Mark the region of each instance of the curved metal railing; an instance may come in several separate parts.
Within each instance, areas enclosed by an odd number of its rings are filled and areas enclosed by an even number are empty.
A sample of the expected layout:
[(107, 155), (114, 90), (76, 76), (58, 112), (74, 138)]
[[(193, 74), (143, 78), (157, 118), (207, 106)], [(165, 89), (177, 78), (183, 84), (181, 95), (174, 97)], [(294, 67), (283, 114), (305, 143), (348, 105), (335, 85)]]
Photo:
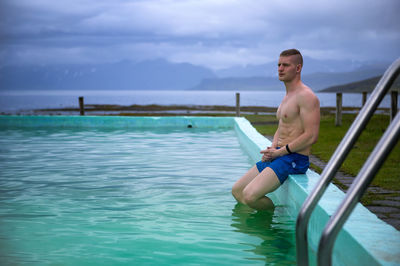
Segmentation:
[[(298, 265), (308, 265), (308, 246), (307, 233), (308, 223), (312, 213), (318, 202), (357, 140), (366, 126), (368, 122), (397, 77), (400, 73), (400, 57), (387, 69), (364, 106), (334, 153), (322, 173), (319, 181), (305, 201), (297, 217), (296, 230), (296, 238), (297, 260)], [(344, 222), (372, 180), (376, 172), (391, 151), (390, 147), (385, 148), (377, 146), (371, 154), (369, 158), (352, 185), (345, 199), (335, 214), (330, 220), (321, 238), (318, 253), (318, 262), (322, 265), (330, 265), (331, 261), (331, 254), (334, 241)], [(378, 145), (386, 146), (398, 141), (399, 114), (395, 119), (382, 138)], [(378, 158), (375, 156), (380, 156), (378, 160), (372, 164), (373, 168), (366, 165), (370, 160)], [(386, 135), (390, 135), (391, 140), (386, 143), (384, 139), (390, 137)]]

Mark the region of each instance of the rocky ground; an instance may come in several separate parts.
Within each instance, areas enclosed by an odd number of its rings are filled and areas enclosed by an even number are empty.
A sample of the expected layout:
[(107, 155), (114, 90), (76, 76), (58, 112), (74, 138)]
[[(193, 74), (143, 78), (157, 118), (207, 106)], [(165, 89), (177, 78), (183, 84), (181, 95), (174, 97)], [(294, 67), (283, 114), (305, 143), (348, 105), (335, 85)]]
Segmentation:
[[(399, 195), (398, 191), (387, 190), (379, 187), (371, 186), (367, 189), (372, 192), (380, 198), (383, 198), (380, 200), (376, 200), (372, 201), (370, 205), (364, 206), (367, 208), (373, 213), (375, 214), (382, 220), (396, 228), (398, 230), (400, 230), (400, 196), (393, 196), (393, 194)], [(339, 170), (335, 177), (335, 181), (340, 183), (338, 187), (345, 192), (346, 192), (353, 182), (355, 177), (346, 174), (340, 171)], [(310, 156), (310, 162), (311, 162), (322, 169), (326, 166), (326, 163), (322, 161), (318, 158), (314, 156)]]

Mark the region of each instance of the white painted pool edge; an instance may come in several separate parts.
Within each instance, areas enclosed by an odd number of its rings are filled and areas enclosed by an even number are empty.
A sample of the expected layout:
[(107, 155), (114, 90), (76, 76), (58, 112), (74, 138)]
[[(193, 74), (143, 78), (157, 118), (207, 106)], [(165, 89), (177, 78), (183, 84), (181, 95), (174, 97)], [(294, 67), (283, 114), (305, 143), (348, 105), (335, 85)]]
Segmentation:
[[(256, 131), (254, 127), (244, 118), (222, 117), (131, 117), (105, 116), (0, 116), (0, 128), (17, 127), (50, 127), (67, 128), (71, 127), (98, 128), (152, 128), (156, 127), (171, 128), (183, 128), (187, 127), (200, 128), (234, 128), (242, 145), (254, 162), (260, 159), (259, 151), (270, 144), (268, 140)], [(346, 223), (335, 244), (333, 260), (335, 265), (400, 265), (400, 232), (382, 221), (359, 203), (350, 218)], [(290, 213), (295, 218), (305, 198), (309, 194), (319, 178), (318, 174), (310, 170), (304, 175), (290, 176), (286, 182), (273, 194), (272, 198), (278, 204), (285, 205)], [(312, 215), (308, 231), (310, 248), (315, 251), (322, 231), (330, 215), (334, 212), (340, 201), (344, 198), (344, 194), (335, 185), (330, 185)]]
[[(400, 232), (380, 219), (361, 204), (357, 204), (357, 206), (344, 226), (335, 243), (333, 261), (334, 265), (400, 265)], [(273, 199), (276, 202), (287, 206), (290, 213), (296, 217), (303, 202), (307, 196), (312, 190), (317, 182), (320, 176), (309, 169), (305, 175), (291, 175), (288, 179), (278, 190), (274, 192)], [(310, 224), (308, 230), (310, 247), (315, 251), (317, 248), (321, 233), (325, 226), (329, 218), (335, 211), (338, 205), (346, 195), (334, 185), (332, 183), (328, 188), (315, 210), (310, 220)], [(270, 141), (257, 132), (253, 126), (245, 118), (235, 118), (235, 129), (243, 147), (247, 151), (254, 162), (258, 161), (260, 157), (259, 151), (270, 145)]]

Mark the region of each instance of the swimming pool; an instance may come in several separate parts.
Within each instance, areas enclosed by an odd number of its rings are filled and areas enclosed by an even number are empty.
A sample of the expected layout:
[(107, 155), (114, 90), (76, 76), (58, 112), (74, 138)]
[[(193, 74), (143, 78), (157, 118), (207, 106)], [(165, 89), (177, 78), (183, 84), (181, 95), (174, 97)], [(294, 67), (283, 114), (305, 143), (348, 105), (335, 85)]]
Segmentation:
[(236, 264), (295, 263), (294, 222), (282, 206), (278, 206), (274, 213), (259, 213), (237, 205), (230, 193), (231, 186), (253, 163), (241, 146), (235, 132), (227, 127), (206, 129), (198, 128), (148, 128), (90, 127), (54, 127), (38, 124), (34, 127), (19, 127), (3, 128), (0, 132), (0, 159), (2, 167), (0, 175), (0, 228), (1, 261), (6, 263), (27, 264), (100, 265), (120, 264), (150, 265), (195, 264), (206, 265)]
[[(165, 264), (257, 264), (295, 264), (294, 221), (303, 201), (319, 179), (319, 175), (310, 170), (304, 175), (289, 176), (288, 180), (271, 195), (277, 206), (273, 214), (255, 212), (237, 205), (230, 194), (231, 185), (259, 158), (259, 150), (271, 143), (259, 134), (245, 118), (185, 117), (132, 117), (0, 116), (0, 159), (2, 167), (0, 174), (0, 261), (21, 264)], [(339, 234), (334, 248), (333, 265), (400, 265), (400, 233), (380, 220), (359, 203)], [(320, 235), (329, 217), (335, 210), (344, 195), (337, 187), (330, 185), (312, 215), (309, 226), (310, 262), (314, 262), (312, 250), (316, 250)]]

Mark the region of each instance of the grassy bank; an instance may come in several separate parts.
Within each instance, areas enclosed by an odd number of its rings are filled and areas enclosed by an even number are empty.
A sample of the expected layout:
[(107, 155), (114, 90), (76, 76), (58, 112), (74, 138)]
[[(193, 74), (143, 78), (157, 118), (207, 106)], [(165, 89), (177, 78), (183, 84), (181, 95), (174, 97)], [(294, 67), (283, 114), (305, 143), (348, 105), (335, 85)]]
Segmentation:
[[(388, 126), (389, 124), (389, 116), (381, 115), (374, 115), (351, 151), (347, 159), (344, 163), (342, 169), (354, 176), (357, 174)], [(355, 115), (343, 115), (343, 126), (339, 127), (334, 126), (334, 116), (323, 117), (321, 124), (321, 132), (319, 140), (312, 152), (320, 158), (326, 161), (330, 158), (339, 143), (344, 136), (351, 124), (355, 120)], [(400, 190), (400, 143), (398, 143), (392, 152), (375, 178), (372, 184), (389, 190)]]

